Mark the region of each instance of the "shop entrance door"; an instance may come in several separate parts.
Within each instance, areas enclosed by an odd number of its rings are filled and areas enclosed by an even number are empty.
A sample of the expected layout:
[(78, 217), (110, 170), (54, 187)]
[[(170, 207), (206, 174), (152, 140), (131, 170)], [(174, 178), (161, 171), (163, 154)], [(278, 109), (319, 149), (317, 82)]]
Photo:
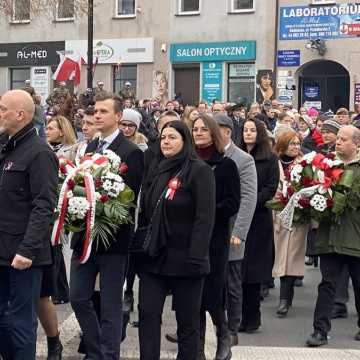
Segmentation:
[(175, 81), (174, 86), (175, 94), (179, 95), (180, 92), (185, 105), (194, 105), (198, 103), (200, 99), (199, 93), (200, 85), (200, 64), (190, 64), (188, 65), (183, 65), (180, 67), (174, 67), (174, 79)]
[(340, 64), (333, 61), (321, 60), (304, 65), (299, 74), (299, 104), (302, 105), (305, 103), (312, 104), (321, 103), (321, 110), (324, 111), (332, 110), (334, 112), (341, 107), (349, 108), (350, 86), (350, 79), (348, 71)]

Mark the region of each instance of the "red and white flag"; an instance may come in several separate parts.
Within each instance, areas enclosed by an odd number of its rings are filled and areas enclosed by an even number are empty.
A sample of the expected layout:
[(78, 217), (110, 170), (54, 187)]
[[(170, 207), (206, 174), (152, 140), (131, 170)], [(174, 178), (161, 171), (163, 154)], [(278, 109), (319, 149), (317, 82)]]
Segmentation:
[(53, 79), (59, 82), (62, 81), (73, 80), (75, 85), (79, 85), (80, 84), (81, 76), (81, 57), (79, 62), (61, 54), (60, 56), (60, 62), (53, 76)]

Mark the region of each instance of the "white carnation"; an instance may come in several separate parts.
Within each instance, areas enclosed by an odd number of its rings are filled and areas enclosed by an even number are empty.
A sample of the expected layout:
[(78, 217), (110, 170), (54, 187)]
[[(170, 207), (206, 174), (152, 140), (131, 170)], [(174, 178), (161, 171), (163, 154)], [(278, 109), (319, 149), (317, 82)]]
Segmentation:
[(108, 172), (102, 176), (103, 185), (102, 185), (104, 190), (106, 191), (108, 196), (116, 198), (125, 188), (125, 184), (121, 176), (118, 175), (111, 172)]
[(110, 163), (111, 163), (111, 169), (117, 172), (120, 166), (121, 162), (121, 158), (116, 154), (113, 151), (109, 150), (105, 150), (103, 154), (108, 158)]
[(327, 207), (327, 203), (326, 199), (323, 195), (317, 194), (315, 195), (314, 195), (310, 201), (310, 205), (317, 211), (321, 212), (325, 211)]
[(313, 152), (311, 152), (303, 156), (303, 160), (305, 160), (307, 164), (311, 164), (317, 154), (314, 150)]
[(84, 219), (90, 207), (90, 205), (86, 198), (82, 197), (73, 197), (69, 199), (68, 212), (69, 214), (77, 219), (81, 219), (80, 220)]
[(290, 175), (291, 181), (300, 182), (301, 178), (301, 172), (303, 171), (303, 167), (299, 164), (296, 164), (292, 169), (290, 173)]

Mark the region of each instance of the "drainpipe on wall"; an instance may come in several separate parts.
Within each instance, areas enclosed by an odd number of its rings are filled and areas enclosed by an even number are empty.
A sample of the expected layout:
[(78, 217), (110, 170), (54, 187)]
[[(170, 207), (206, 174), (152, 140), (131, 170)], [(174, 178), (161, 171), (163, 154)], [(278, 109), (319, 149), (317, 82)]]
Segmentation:
[(274, 48), (274, 67), (273, 65), (274, 71), (274, 77), (275, 81), (274, 83), (275, 89), (275, 93), (277, 97), (277, 87), (276, 83), (277, 79), (277, 59), (278, 45), (278, 41), (279, 21), (279, 0), (275, 0), (275, 8), (276, 12), (275, 17), (275, 29)]

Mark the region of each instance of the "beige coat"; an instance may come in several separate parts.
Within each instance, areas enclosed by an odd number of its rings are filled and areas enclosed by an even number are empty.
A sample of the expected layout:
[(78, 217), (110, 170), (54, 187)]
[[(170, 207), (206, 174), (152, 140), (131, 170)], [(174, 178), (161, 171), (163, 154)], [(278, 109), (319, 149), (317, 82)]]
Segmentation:
[(304, 276), (304, 265), (306, 249), (307, 235), (309, 228), (309, 224), (294, 224), (290, 230), (284, 227), (279, 218), (275, 215), (274, 226), (275, 259), (272, 274), (273, 272), (273, 277), (292, 276)]
[[(290, 230), (284, 226), (278, 216), (276, 216), (280, 213), (274, 212), (274, 233), (275, 255), (275, 259), (272, 273), (273, 277), (292, 276), (304, 276), (304, 266), (307, 240), (307, 236), (309, 229), (309, 224), (293, 224)], [(284, 175), (281, 164), (279, 164), (280, 168), (280, 179), (284, 179)]]

